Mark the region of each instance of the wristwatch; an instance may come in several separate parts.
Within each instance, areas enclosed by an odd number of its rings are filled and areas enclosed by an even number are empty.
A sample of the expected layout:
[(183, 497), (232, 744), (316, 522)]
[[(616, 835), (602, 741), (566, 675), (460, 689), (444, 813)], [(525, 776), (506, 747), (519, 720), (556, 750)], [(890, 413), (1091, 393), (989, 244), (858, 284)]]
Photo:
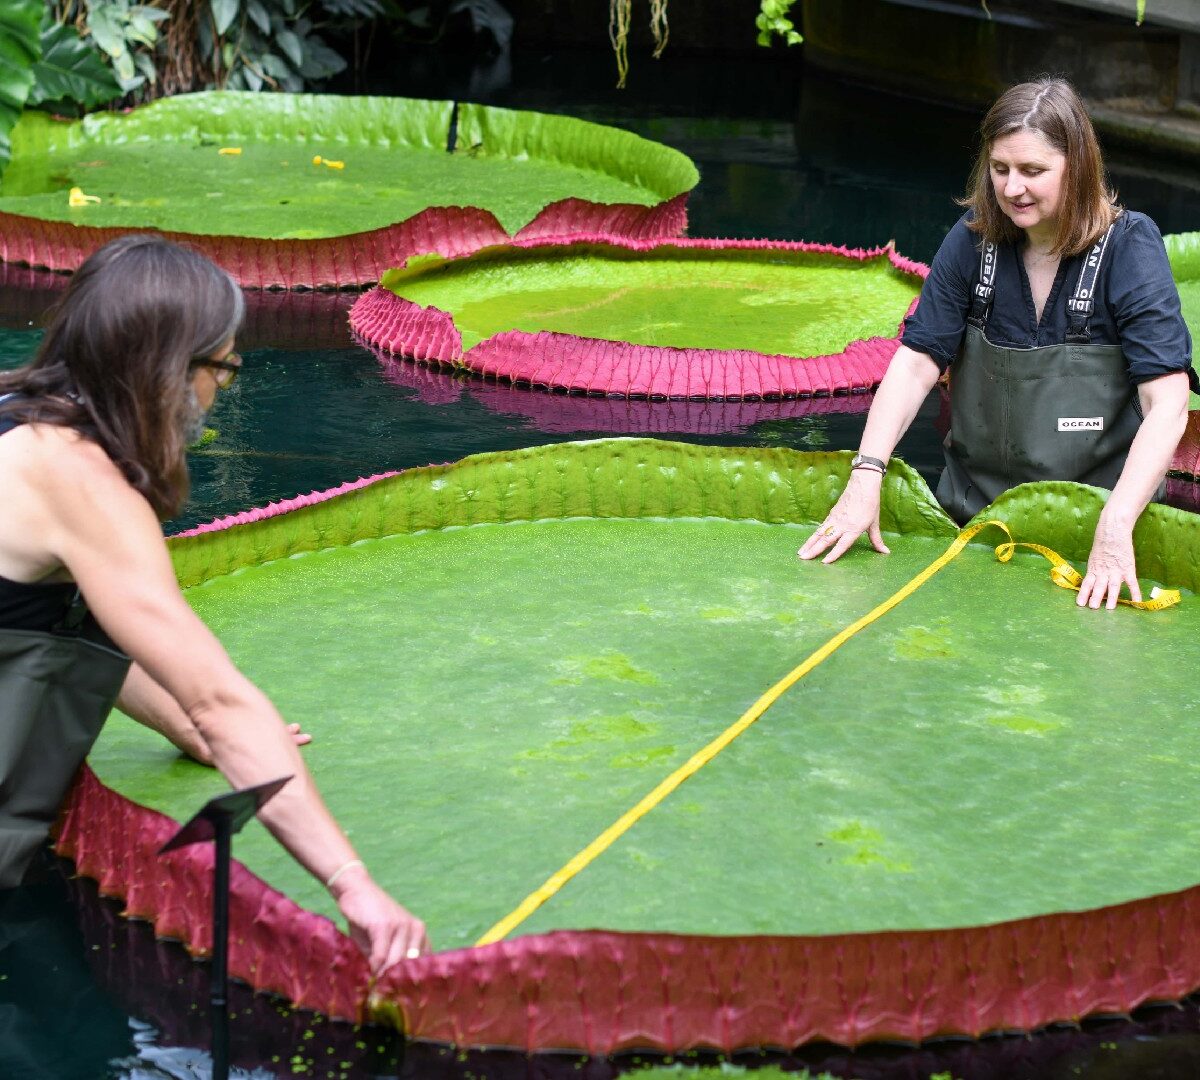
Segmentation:
[(856, 453), (853, 457), (851, 463), (851, 471), (861, 468), (866, 468), (878, 472), (882, 475), (886, 474), (887, 466), (887, 462), (880, 459), (868, 456), (861, 453)]

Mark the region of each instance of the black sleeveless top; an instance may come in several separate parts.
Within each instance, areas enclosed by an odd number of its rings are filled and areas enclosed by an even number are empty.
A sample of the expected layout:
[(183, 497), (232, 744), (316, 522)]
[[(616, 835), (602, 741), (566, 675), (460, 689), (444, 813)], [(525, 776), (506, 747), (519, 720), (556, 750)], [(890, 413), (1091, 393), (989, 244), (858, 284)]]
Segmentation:
[[(112, 648), (113, 644), (89, 613), (76, 585), (72, 582), (45, 582), (23, 583), (0, 576), (0, 630), (27, 630), (79, 636)], [(0, 414), (0, 437), (22, 424), (21, 420)]]

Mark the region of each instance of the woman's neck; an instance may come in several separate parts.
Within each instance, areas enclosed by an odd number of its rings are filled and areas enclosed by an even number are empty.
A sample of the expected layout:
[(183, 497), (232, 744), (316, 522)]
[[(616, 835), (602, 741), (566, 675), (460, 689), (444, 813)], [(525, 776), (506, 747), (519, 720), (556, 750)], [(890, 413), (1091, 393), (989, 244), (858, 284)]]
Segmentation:
[(1040, 257), (1048, 257), (1055, 242), (1057, 230), (1056, 226), (1050, 225), (1045, 228), (1024, 229), (1027, 249), (1032, 253)]

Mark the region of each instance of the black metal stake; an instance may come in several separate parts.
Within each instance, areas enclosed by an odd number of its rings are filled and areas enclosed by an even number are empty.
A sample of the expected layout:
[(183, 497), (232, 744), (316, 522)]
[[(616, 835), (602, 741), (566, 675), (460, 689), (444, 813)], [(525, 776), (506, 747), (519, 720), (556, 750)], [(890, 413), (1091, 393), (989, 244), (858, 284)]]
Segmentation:
[(260, 808), (290, 780), (290, 776), (252, 787), (231, 792), (208, 801), (159, 851), (160, 855), (196, 842), (215, 841), (214, 860), (212, 958), (210, 997), (212, 1080), (229, 1080), (228, 983), (229, 896), (232, 838)]

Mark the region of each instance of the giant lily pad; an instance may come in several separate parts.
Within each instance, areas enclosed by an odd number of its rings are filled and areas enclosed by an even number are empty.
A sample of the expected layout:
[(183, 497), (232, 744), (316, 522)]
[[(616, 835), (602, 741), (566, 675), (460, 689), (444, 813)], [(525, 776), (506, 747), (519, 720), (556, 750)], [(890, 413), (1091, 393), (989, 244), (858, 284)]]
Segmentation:
[(74, 269), (89, 252), (119, 232), (152, 228), (189, 241), (227, 267), (246, 286), (354, 286), (377, 280), (384, 269), (418, 252), (457, 253), (507, 239), (510, 234), (555, 235), (581, 229), (623, 235), (671, 236), (684, 228), (686, 196), (698, 179), (692, 162), (675, 150), (620, 130), (561, 116), (410, 99), (210, 92), (160, 100), (126, 114), (93, 115), (78, 121), (57, 121), (39, 112), (26, 113), (13, 132), (13, 158), (0, 183), (0, 258), (61, 270)]
[[(998, 565), (988, 544), (976, 543), (909, 599), (850, 641), (496, 945), (470, 943), (733, 720), (808, 653), (894, 592), (942, 553), (955, 531), (918, 477), (897, 462), (885, 482), (883, 520), (893, 555), (857, 552), (833, 567), (798, 563), (793, 553), (845, 482), (849, 456), (618, 440), (494, 454), (354, 485), (338, 497), (253, 513), (172, 541), (177, 571), (192, 604), (222, 637), (238, 664), (316, 737), (306, 756), (332, 807), (381, 881), (428, 921), (440, 954), (395, 968), (374, 991), (372, 1007), (417, 1037), (465, 1044), (590, 1050), (793, 1045), (816, 1037), (843, 1043), (1029, 1027), (1187, 993), (1200, 985), (1200, 949), (1189, 932), (1200, 903), (1193, 847), (1178, 825), (1197, 783), (1200, 731), (1178, 666), (1200, 629), (1192, 598), (1164, 613), (1087, 613), (1051, 583), (1040, 555)], [(206, 866), (196, 850), (160, 861), (154, 853), (177, 819), (224, 785), (215, 773), (180, 759), (154, 735), (117, 716), (107, 728), (69, 805), (58, 846), (127, 906), (198, 951), (207, 948)], [(361, 959), (320, 915), (334, 913), (326, 895), (256, 826), (238, 840), (239, 857), (304, 911), (243, 870), (235, 878), (233, 969), (244, 979), (327, 1011), (356, 1016), (365, 976)], [(1016, 489), (988, 509), (1021, 539), (1048, 543), (1070, 559), (1085, 557), (1102, 498), (1095, 490), (1056, 482)], [(1137, 528), (1138, 565), (1147, 576), (1196, 589), (1195, 517), (1152, 506)]]
[[(1187, 324), (1193, 340), (1193, 366), (1200, 364), (1196, 351), (1200, 336), (1200, 232), (1166, 235), (1164, 240), (1179, 292), (1184, 320)], [(1172, 473), (1189, 481), (1187, 488), (1195, 486), (1189, 482), (1200, 478), (1200, 396), (1192, 393), (1188, 426), (1171, 466)], [(1179, 484), (1174, 497), (1183, 497), (1185, 492)], [(1185, 493), (1194, 499), (1194, 492), (1189, 490)]]
[(852, 250), (825, 245), (763, 241), (681, 240), (664, 243), (593, 241), (519, 242), (458, 259), (422, 258), (385, 273), (380, 286), (363, 296), (352, 311), (351, 326), (367, 342), (395, 354), (462, 367), (476, 374), (546, 388), (639, 397), (726, 399), (790, 398), (868, 389), (879, 382), (897, 346), (897, 325), (912, 307), (926, 268), (897, 255), (893, 249)]

